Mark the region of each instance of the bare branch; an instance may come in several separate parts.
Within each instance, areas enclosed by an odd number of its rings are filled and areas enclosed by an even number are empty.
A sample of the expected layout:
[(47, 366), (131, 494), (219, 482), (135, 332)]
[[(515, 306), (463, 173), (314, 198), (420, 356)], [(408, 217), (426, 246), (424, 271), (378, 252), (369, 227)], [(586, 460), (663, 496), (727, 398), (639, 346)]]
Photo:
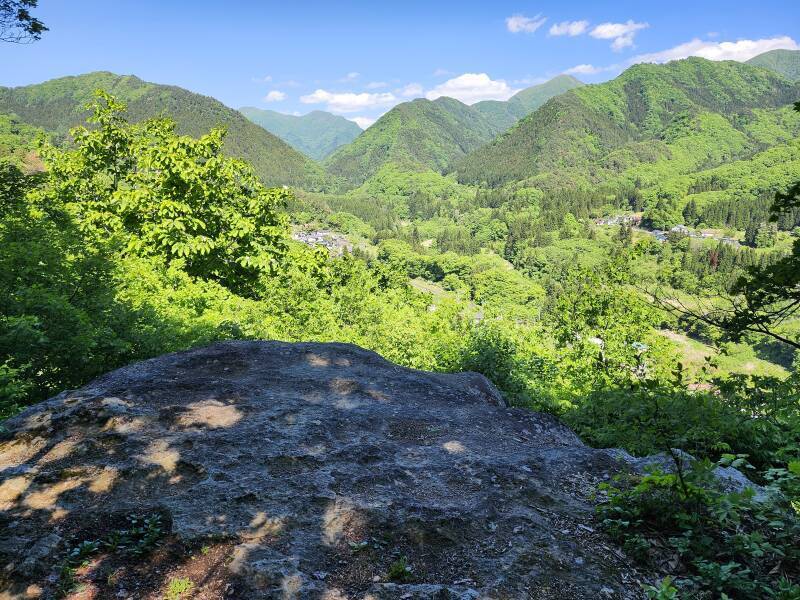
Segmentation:
[[(740, 305), (738, 306), (735, 298), (720, 295), (719, 298), (728, 302), (734, 307), (730, 310), (719, 309), (709, 310), (693, 310), (685, 305), (680, 299), (674, 297), (666, 299), (659, 296), (657, 292), (650, 290), (642, 290), (660, 307), (670, 313), (701, 322), (725, 331), (731, 331), (728, 321), (731, 317), (745, 309)], [(794, 340), (778, 333), (760, 321), (743, 325), (740, 330), (764, 335), (786, 344), (800, 350), (800, 340)], [(771, 322), (779, 323), (795, 313), (800, 307), (800, 300), (792, 302), (789, 306), (780, 307), (773, 312), (763, 315)], [(772, 314), (781, 314), (780, 319), (772, 320)], [(729, 315), (727, 319), (719, 314)]]

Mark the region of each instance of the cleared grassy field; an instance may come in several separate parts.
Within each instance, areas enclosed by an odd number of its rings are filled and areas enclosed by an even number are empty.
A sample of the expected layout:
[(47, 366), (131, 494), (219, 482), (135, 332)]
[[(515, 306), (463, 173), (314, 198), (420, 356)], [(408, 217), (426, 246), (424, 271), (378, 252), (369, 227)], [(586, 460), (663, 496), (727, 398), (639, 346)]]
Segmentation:
[(779, 365), (758, 357), (755, 350), (747, 344), (725, 343), (721, 349), (717, 349), (680, 333), (665, 329), (661, 334), (674, 343), (683, 363), (693, 378), (699, 378), (703, 367), (707, 364), (707, 360), (711, 359), (710, 375), (720, 376), (729, 373), (782, 377), (788, 376), (788, 371)]

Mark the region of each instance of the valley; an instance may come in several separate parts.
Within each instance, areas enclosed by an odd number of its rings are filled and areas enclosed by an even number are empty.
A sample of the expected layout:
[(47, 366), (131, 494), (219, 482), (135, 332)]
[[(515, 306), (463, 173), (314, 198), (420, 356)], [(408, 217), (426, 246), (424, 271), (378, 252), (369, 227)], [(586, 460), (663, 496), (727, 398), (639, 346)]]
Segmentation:
[[(319, 375), (337, 360), (359, 381), (369, 378), (349, 354), (394, 376), (425, 378), (425, 391), (446, 380), (456, 391), (467, 376), (496, 391), (484, 450), (496, 439), (515, 448), (497, 423), (515, 427), (534, 411), (580, 455), (604, 460), (660, 455), (668, 468), (611, 480), (608, 469), (591, 464), (591, 492), (560, 479), (557, 492), (575, 501), (598, 549), (617, 543), (615, 574), (642, 567), (642, 581), (625, 580), (617, 586), (632, 598), (798, 598), (800, 479), (800, 191), (800, 50), (778, 49), (743, 61), (690, 58), (631, 64), (606, 82), (587, 84), (565, 73), (492, 99), (467, 102), (444, 95), (405, 96), (399, 92), (363, 92), (397, 99), (366, 129), (335, 111), (312, 110), (296, 115), (246, 105), (237, 111), (213, 97), (104, 70), (0, 89), (0, 417), (22, 428), (19, 413), (66, 390), (76, 390), (110, 370), (167, 353), (189, 351), (225, 360), (164, 370), (168, 387), (192, 371), (213, 370), (245, 397), (239, 366), (270, 392), (259, 366), (237, 349), (250, 348), (281, 373), (277, 348), (298, 365), (284, 396), (315, 417), (319, 397), (337, 396), (319, 418), (333, 419), (342, 405), (372, 428), (374, 415), (390, 443), (426, 445), (438, 426), (403, 421), (396, 431), (387, 425), (392, 389)], [(407, 570), (405, 552), (374, 557), (379, 579), (355, 572), (353, 588), (363, 591), (379, 581), (389, 591), (452, 576), (450, 567)], [(161, 428), (150, 465), (172, 459), (167, 418), (190, 430), (195, 403), (172, 414), (147, 407), (147, 419)], [(716, 486), (715, 468), (743, 470), (770, 500)], [(67, 558), (55, 580), (69, 598), (100, 545), (77, 561)], [(305, 462), (322, 471), (314, 440), (280, 466), (297, 490)], [(204, 471), (173, 462), (174, 479), (158, 478), (159, 495), (173, 485), (203, 486)], [(266, 403), (246, 397), (274, 436), (295, 423), (288, 414), (267, 415)], [(505, 462), (481, 454), (481, 482), (463, 480), (478, 497)], [(374, 550), (354, 534), (345, 549), (341, 530), (334, 537), (355, 564)], [(509, 594), (521, 594), (526, 548), (515, 547)], [(310, 395), (294, 394), (306, 376), (306, 342), (319, 356)], [(440, 466), (468, 452), (451, 439), (429, 451)], [(240, 417), (191, 388), (204, 409), (238, 424)], [(257, 496), (241, 493), (226, 508), (245, 527), (244, 505)], [(564, 583), (598, 591), (604, 566), (592, 562), (592, 582)], [(458, 434), (465, 437), (480, 408), (460, 413)], [(561, 446), (537, 439), (537, 460), (544, 461)], [(415, 411), (434, 411), (418, 393), (403, 389)], [(523, 532), (526, 545), (536, 537), (515, 520), (503, 543)], [(205, 511), (192, 504), (190, 525), (208, 527)], [(316, 541), (302, 538), (312, 563), (336, 570), (314, 554)], [(547, 556), (535, 558), (549, 574), (567, 572)], [(410, 483), (406, 518), (413, 523), (417, 499)], [(483, 529), (497, 526), (482, 495)], [(156, 393), (137, 382), (139, 406)], [(503, 474), (510, 490), (526, 476)], [(559, 470), (580, 469), (558, 454)], [(358, 412), (361, 393), (375, 415)], [(479, 560), (482, 579), (497, 565)], [(370, 470), (358, 455), (345, 462)], [(181, 451), (200, 456), (200, 442)], [(315, 591), (328, 585), (315, 575)], [(352, 497), (365, 492), (353, 481)], [(248, 442), (235, 442), (245, 457)], [(139, 444), (136, 432), (124, 443)]]

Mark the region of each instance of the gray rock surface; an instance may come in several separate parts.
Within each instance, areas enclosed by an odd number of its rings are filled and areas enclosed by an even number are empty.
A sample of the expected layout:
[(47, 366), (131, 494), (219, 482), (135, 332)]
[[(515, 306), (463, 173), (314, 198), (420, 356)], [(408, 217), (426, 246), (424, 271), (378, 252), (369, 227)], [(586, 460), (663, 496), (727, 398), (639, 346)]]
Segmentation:
[[(7, 598), (48, 597), (72, 532), (89, 522), (111, 521), (119, 512), (157, 510), (168, 516), (173, 534), (181, 539), (231, 539), (231, 555), (225, 560), (226, 598), (555, 598), (642, 598), (639, 581), (653, 579), (635, 570), (623, 553), (597, 531), (591, 500), (593, 488), (620, 468), (620, 463), (605, 451), (590, 449), (552, 416), (507, 407), (491, 383), (480, 374), (435, 374), (398, 367), (375, 354), (351, 345), (265, 342), (228, 342), (145, 361), (109, 373), (80, 390), (66, 392), (9, 420), (0, 439), (0, 587)], [(402, 556), (410, 568), (407, 579), (393, 582), (387, 573)]]
[[(743, 492), (747, 489), (752, 489), (754, 493), (754, 499), (760, 501), (767, 500), (769, 496), (765, 488), (753, 483), (737, 468), (717, 466), (712, 470), (720, 490), (726, 493), (734, 492), (739, 493)], [(674, 459), (666, 452), (643, 457), (634, 457), (624, 450), (615, 448), (616, 449), (606, 449), (610, 456), (625, 463), (638, 473), (643, 474), (655, 468), (666, 473), (673, 473), (676, 467)], [(687, 469), (691, 468), (691, 464), (695, 459), (692, 455), (679, 449), (673, 449), (676, 457), (680, 457), (682, 466)]]

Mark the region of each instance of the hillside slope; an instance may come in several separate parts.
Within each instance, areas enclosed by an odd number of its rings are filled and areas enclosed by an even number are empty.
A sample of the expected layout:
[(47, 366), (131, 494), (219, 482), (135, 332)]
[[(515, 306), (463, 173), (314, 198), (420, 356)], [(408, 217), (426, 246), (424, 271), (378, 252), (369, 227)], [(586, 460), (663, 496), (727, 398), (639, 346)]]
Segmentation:
[(776, 49), (759, 55), (747, 61), (747, 64), (769, 69), (786, 77), (795, 81), (800, 80), (800, 50), (794, 50)]
[(122, 76), (107, 72), (96, 72), (83, 75), (61, 78), (38, 84), (14, 88), (0, 88), (0, 112), (15, 114), (24, 122), (54, 133), (56, 137), (65, 137), (70, 128), (84, 121), (88, 113), (83, 108), (96, 89), (103, 89), (127, 103), (129, 119), (136, 121), (164, 114), (177, 121), (179, 133), (198, 136), (217, 126), (225, 126), (228, 132), (225, 144), (226, 151), (251, 163), (259, 176), (269, 185), (290, 185), (313, 189), (322, 187), (326, 179), (324, 172), (318, 165), (292, 148), (283, 141), (216, 100), (178, 87), (149, 83), (133, 76)]
[(476, 150), (455, 165), (460, 181), (495, 185), (537, 177), (537, 181), (561, 181), (599, 183), (609, 176), (637, 164), (652, 163), (670, 156), (671, 150), (668, 146), (690, 138), (703, 130), (706, 146), (696, 143), (685, 149), (696, 167), (708, 168), (736, 156), (746, 155), (767, 146), (759, 138), (760, 132), (747, 126), (759, 116), (754, 109), (779, 109), (800, 98), (800, 85), (763, 69), (732, 61), (714, 62), (699, 58), (691, 58), (662, 65), (648, 64), (635, 65), (613, 80), (602, 84), (585, 86), (555, 97), (490, 144)]
[(435, 100), (419, 99), (399, 104), (384, 115), (350, 144), (334, 152), (324, 163), (331, 174), (342, 179), (349, 185), (358, 185), (377, 172), (380, 167), (391, 162), (415, 168), (424, 167), (439, 171), (447, 168), (452, 162), (491, 140), (497, 129), (479, 113), (459, 101), (446, 97), (442, 97)]
[(485, 117), (497, 128), (498, 132), (503, 131), (512, 126), (515, 122), (533, 112), (551, 98), (573, 89), (584, 85), (581, 81), (569, 75), (560, 75), (546, 82), (524, 89), (513, 96), (507, 101), (497, 101), (491, 100), (479, 102), (472, 105), (473, 109), (479, 112)]
[(36, 141), (42, 130), (21, 121), (16, 115), (0, 113), (0, 160), (7, 160), (25, 171), (31, 171), (40, 168), (41, 164), (34, 151)]
[(562, 74), (545, 83), (522, 90), (507, 101), (483, 101), (470, 106), (448, 97), (441, 97), (434, 100), (418, 99), (400, 104), (388, 112), (353, 142), (332, 154), (324, 163), (331, 174), (343, 179), (350, 186), (359, 185), (376, 173), (383, 165), (394, 163), (411, 170), (428, 169), (441, 172), (449, 169), (453, 162), (486, 143), (554, 96), (583, 85), (578, 79)]
[(297, 150), (316, 160), (322, 160), (339, 147), (349, 143), (361, 134), (362, 130), (357, 124), (343, 117), (319, 110), (300, 116), (291, 115), (253, 107), (243, 107), (238, 110), (247, 118), (285, 141)]

